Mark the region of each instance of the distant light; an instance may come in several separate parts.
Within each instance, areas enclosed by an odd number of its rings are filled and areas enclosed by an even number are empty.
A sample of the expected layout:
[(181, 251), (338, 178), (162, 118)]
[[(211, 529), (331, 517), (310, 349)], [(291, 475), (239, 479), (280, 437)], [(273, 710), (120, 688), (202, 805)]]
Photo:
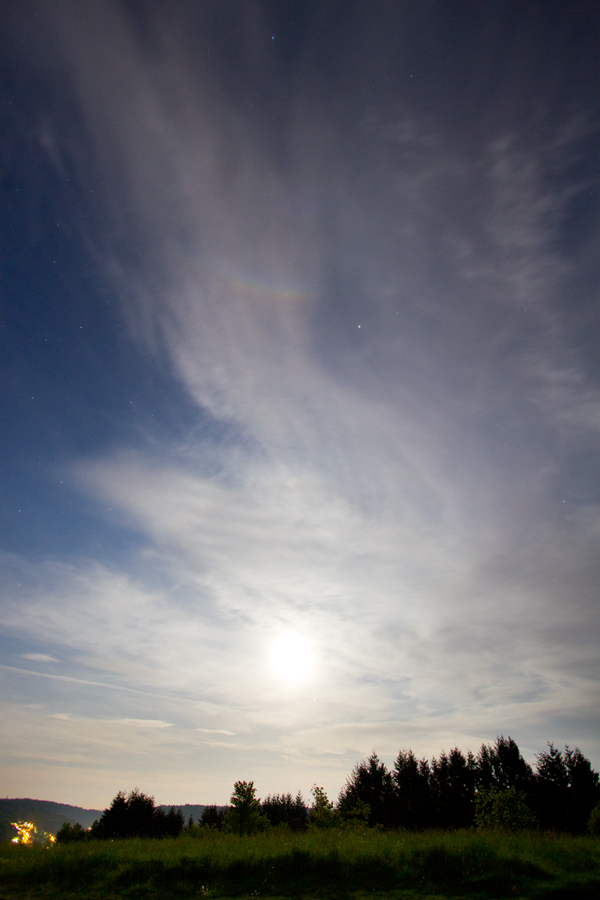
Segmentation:
[(33, 841), (32, 833), (36, 831), (34, 823), (28, 822), (14, 822), (10, 824), (17, 829), (18, 835), (12, 839), (12, 843), (23, 844), (31, 844)]
[(56, 840), (55, 836), (46, 832), (38, 832), (34, 823), (30, 822), (14, 822), (10, 824), (18, 831), (17, 837), (13, 838), (12, 842), (16, 844), (29, 845), (38, 844), (54, 844)]

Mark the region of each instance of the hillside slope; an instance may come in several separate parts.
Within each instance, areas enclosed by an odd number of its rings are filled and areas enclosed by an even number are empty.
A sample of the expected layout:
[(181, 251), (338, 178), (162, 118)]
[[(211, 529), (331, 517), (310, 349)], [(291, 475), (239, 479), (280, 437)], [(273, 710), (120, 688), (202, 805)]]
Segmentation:
[(16, 798), (12, 799), (0, 799), (0, 818), (6, 822), (19, 821), (32, 821), (38, 830), (54, 833), (67, 821), (72, 824), (78, 822), (85, 828), (89, 828), (98, 817), (102, 816), (102, 810), (87, 809), (51, 801), (46, 801), (27, 798)]
[[(103, 810), (87, 809), (51, 801), (38, 800), (29, 798), (14, 798), (12, 799), (0, 799), (0, 840), (10, 840), (17, 833), (9, 824), (14, 821), (32, 821), (38, 830), (55, 834), (65, 821), (73, 825), (78, 822), (86, 829), (90, 827), (96, 819), (101, 817)], [(197, 804), (174, 805), (176, 809), (181, 809), (187, 825), (190, 815), (197, 824), (206, 806)], [(159, 808), (168, 813), (171, 806), (162, 804)]]

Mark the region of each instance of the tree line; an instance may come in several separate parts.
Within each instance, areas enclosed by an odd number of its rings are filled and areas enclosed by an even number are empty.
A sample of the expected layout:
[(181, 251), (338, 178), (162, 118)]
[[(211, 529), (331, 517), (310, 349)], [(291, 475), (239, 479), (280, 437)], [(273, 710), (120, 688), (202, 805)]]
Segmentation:
[(498, 824), (507, 827), (533, 827), (576, 834), (586, 832), (592, 812), (600, 801), (599, 775), (578, 748), (560, 750), (550, 743), (547, 750), (537, 755), (535, 767), (531, 767), (523, 758), (513, 738), (498, 737), (494, 744), (483, 744), (478, 754), (464, 754), (457, 747), (430, 760), (418, 760), (411, 750), (400, 751), (391, 771), (373, 754), (355, 767), (339, 796), (337, 808), (342, 814), (349, 812), (358, 801), (368, 806), (368, 823), (386, 828), (402, 827), (410, 830), (470, 828), (474, 825)]
[(334, 805), (321, 787), (313, 786), (313, 803), (307, 805), (301, 794), (271, 794), (262, 802), (257, 798), (253, 782), (236, 781), (229, 807), (207, 806), (196, 824), (191, 817), (186, 824), (182, 811), (172, 808), (166, 813), (155, 806), (154, 799), (136, 789), (128, 795), (120, 791), (89, 831), (66, 822), (57, 834), (58, 843), (92, 839), (103, 840), (136, 837), (175, 837), (181, 834), (198, 835), (208, 830), (247, 834), (277, 826), (296, 831), (318, 828), (355, 826), (385, 829), (427, 830), (497, 827), (507, 830), (534, 828), (575, 834), (600, 833), (600, 777), (578, 748), (560, 750), (550, 743), (547, 750), (537, 755), (534, 768), (525, 761), (514, 739), (501, 736), (492, 744), (483, 744), (476, 755), (455, 748), (430, 760), (417, 758), (412, 750), (400, 750), (391, 770), (374, 753), (354, 767)]

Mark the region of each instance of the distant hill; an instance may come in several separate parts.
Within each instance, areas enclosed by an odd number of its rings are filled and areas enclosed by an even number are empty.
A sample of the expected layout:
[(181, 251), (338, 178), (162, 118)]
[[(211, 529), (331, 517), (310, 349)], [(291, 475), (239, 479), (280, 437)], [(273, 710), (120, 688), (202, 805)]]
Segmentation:
[[(66, 821), (73, 825), (78, 823), (87, 829), (92, 825), (95, 820), (101, 817), (103, 810), (87, 809), (60, 803), (26, 798), (19, 799), (0, 799), (0, 840), (11, 840), (17, 833), (9, 824), (14, 821), (32, 821), (38, 830), (55, 834)], [(191, 815), (196, 824), (206, 807), (205, 805), (189, 804), (175, 805), (175, 809), (181, 809), (186, 825)], [(159, 808), (168, 813), (171, 806), (162, 804)]]
[[(89, 828), (102, 814), (103, 810), (87, 809), (60, 803), (24, 798), (18, 799), (0, 799), (0, 818), (4, 824), (16, 821), (32, 821), (38, 830), (56, 833), (65, 821), (74, 824), (78, 822), (85, 828)], [(11, 836), (16, 835), (15, 829), (10, 829)]]

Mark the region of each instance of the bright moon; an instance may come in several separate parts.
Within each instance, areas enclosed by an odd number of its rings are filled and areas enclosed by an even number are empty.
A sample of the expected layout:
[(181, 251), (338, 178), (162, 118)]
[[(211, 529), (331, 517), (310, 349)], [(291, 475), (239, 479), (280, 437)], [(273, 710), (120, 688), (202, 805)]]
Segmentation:
[(271, 667), (281, 678), (290, 683), (298, 683), (304, 681), (311, 671), (314, 659), (309, 640), (297, 634), (288, 634), (279, 638), (272, 647), (271, 656)]

